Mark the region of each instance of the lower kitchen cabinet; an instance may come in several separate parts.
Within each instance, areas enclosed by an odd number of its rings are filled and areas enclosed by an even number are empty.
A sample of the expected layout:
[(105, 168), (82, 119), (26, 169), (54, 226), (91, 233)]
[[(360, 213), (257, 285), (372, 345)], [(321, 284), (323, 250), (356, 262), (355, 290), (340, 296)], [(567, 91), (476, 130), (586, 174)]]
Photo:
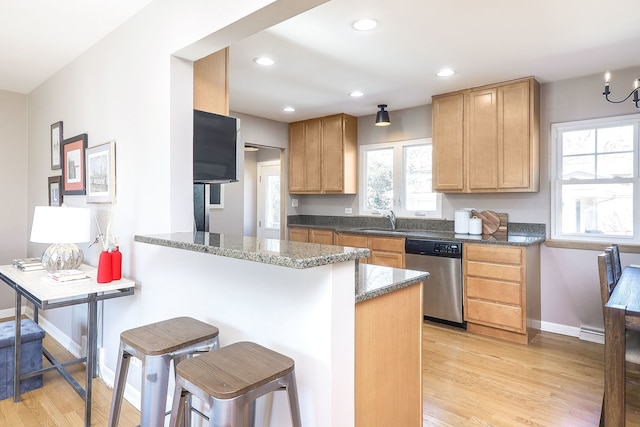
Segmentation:
[(291, 241), (315, 243), (321, 244), (332, 245), (334, 244), (334, 238), (335, 232), (332, 230), (307, 228), (293, 227), (289, 227), (289, 240)]
[(463, 251), (464, 269), (464, 314), (468, 331), (496, 337), (524, 344), (528, 343), (540, 330), (540, 245), (532, 245), (528, 247), (465, 243)]
[(358, 303), (355, 307), (355, 427), (386, 427), (390, 426), (419, 427), (423, 426), (422, 411), (422, 339), (423, 313), (422, 282), (402, 289)]
[(362, 259), (361, 262), (398, 268), (405, 268), (405, 238), (383, 237), (367, 236), (356, 234), (336, 233), (336, 244), (340, 246), (346, 246), (370, 249), (371, 253), (368, 260)]

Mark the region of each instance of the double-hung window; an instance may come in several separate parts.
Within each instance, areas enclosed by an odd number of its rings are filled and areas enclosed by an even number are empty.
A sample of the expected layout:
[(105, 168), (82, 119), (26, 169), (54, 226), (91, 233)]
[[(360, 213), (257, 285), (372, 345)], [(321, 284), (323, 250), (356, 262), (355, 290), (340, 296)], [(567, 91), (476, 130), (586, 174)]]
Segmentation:
[(558, 124), (552, 126), (553, 149), (552, 153), (552, 237), (556, 239), (640, 243), (640, 214), (639, 205), (640, 183), (638, 171), (640, 115), (627, 116)]
[(388, 143), (365, 145), (360, 145), (360, 214), (383, 214), (391, 210), (401, 216), (416, 216), (436, 218), (441, 218), (441, 195), (432, 191), (432, 149), (431, 138), (418, 139)]

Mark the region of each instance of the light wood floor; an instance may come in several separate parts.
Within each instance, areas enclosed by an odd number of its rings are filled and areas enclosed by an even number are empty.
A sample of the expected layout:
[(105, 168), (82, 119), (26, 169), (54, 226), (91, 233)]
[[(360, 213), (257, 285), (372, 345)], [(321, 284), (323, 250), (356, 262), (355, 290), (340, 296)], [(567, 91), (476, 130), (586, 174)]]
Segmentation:
[[(603, 346), (560, 335), (544, 332), (539, 334), (526, 346), (478, 336), (453, 328), (425, 322), (423, 353), (423, 410), (424, 426), (559, 426), (598, 426), (603, 396)], [(631, 372), (627, 382), (627, 426), (640, 426), (640, 376)]]
[[(21, 395), (21, 401), (15, 404), (11, 398), (0, 401), (0, 426), (15, 427), (44, 427), (52, 426), (67, 427), (84, 426), (84, 401), (57, 371), (51, 371), (44, 374), (43, 387)], [(98, 377), (93, 382), (92, 426), (106, 426), (108, 422), (112, 392)], [(120, 426), (125, 427), (135, 426), (139, 424), (139, 412), (125, 400), (123, 404), (120, 420)], [(45, 335), (44, 346), (60, 361), (73, 360), (72, 356), (54, 340)], [(85, 384), (84, 365), (79, 364), (69, 368), (72, 374), (81, 385)], [(49, 362), (44, 361), (44, 367)]]
[[(528, 426), (570, 427), (587, 426), (598, 426), (603, 390), (603, 346), (568, 337), (542, 332), (527, 346), (477, 336), (457, 329), (425, 322), (423, 351), (424, 367), (424, 426)], [(83, 425), (83, 401), (61, 376), (55, 372), (45, 373), (43, 388), (23, 394), (21, 402), (15, 404), (11, 398), (0, 401), (0, 426), (22, 427), (51, 426), (71, 427)], [(93, 426), (106, 426), (108, 419), (111, 391), (99, 378), (94, 383)], [(640, 374), (630, 374), (627, 386), (627, 426), (640, 426)], [(120, 425), (124, 427), (135, 426), (139, 421), (138, 411), (125, 401), (123, 406)], [(46, 336), (45, 345), (60, 360), (68, 360), (72, 357), (56, 342)], [(77, 366), (71, 370), (79, 382), (83, 385), (84, 371), (83, 366)]]

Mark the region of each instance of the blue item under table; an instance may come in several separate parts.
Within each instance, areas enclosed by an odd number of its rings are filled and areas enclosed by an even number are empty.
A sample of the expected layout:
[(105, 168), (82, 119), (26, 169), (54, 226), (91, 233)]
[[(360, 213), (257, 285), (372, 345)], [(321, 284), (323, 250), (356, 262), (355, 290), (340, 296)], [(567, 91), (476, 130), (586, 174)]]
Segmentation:
[[(12, 397), (14, 393), (14, 368), (15, 320), (0, 323), (0, 400)], [(23, 374), (41, 369), (42, 367), (42, 343), (45, 333), (43, 329), (33, 321), (29, 319), (23, 319), (21, 322), (21, 352), (20, 373)], [(20, 393), (24, 393), (42, 387), (43, 382), (42, 374), (24, 379), (20, 382)]]

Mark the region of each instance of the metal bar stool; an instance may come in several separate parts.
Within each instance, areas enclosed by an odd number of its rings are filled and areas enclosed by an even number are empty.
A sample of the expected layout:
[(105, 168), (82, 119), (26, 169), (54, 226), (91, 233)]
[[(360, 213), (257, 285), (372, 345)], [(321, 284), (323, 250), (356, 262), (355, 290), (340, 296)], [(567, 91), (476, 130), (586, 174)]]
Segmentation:
[[(293, 359), (251, 342), (239, 342), (188, 360), (181, 361), (176, 367), (176, 383), (171, 412), (170, 427), (177, 427), (181, 425), (185, 408), (185, 399), (192, 395), (206, 402), (210, 407), (209, 422), (210, 427), (248, 426), (253, 424), (255, 416), (255, 399), (272, 391), (287, 390), (293, 427), (301, 427), (301, 423), (294, 369)], [(249, 415), (245, 417), (247, 410)]]
[[(189, 317), (178, 317), (128, 330), (121, 333), (120, 338), (119, 358), (117, 364), (114, 387), (108, 426), (114, 427), (118, 425), (130, 358), (135, 357), (141, 360), (143, 373), (141, 407), (141, 427), (155, 427), (164, 425), (171, 360), (174, 364), (174, 371), (178, 362), (198, 352), (219, 348), (218, 328)], [(188, 423), (189, 411), (184, 414)]]

